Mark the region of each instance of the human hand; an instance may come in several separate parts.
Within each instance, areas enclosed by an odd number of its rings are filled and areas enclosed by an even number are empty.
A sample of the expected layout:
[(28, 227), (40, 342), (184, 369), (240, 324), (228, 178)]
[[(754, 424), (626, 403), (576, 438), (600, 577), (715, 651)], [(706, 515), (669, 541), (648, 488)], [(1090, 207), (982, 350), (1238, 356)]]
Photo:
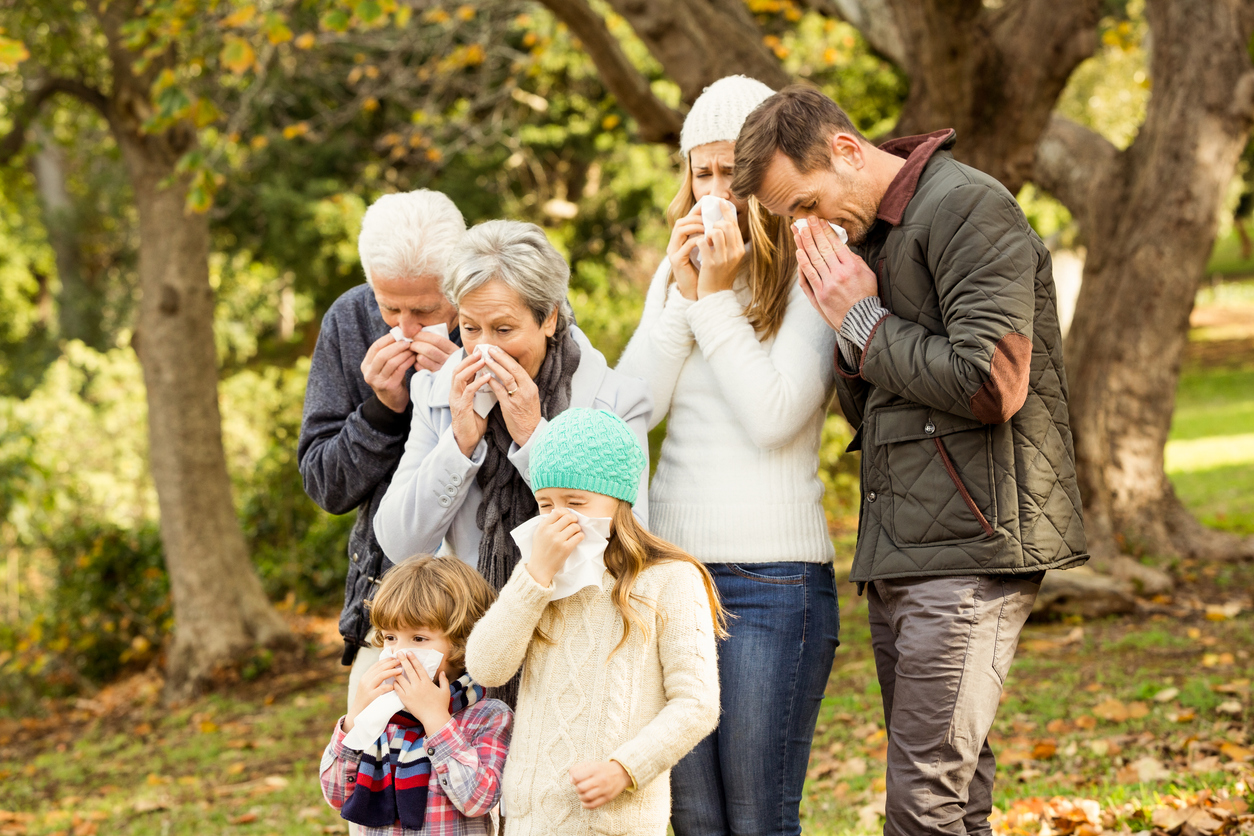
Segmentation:
[(483, 359), (477, 351), (468, 355), (458, 366), (453, 375), (450, 391), (450, 408), (452, 416), (451, 427), (459, 448), (466, 457), (470, 458), (486, 430), (487, 420), (474, 411), (474, 395), (490, 378)]
[(351, 731), (359, 714), (377, 698), (393, 690), (394, 684), (392, 679), (400, 674), (402, 670), (400, 659), (394, 658), (381, 658), (368, 669), (363, 676), (342, 725), (345, 734)]
[(551, 512), (536, 529), (531, 556), (526, 565), (528, 571), (537, 583), (547, 588), (580, 542), (585, 538), (575, 514), (569, 510), (561, 509)]
[(439, 672), (439, 682), (434, 682), (423, 667), (405, 653), (397, 657), (402, 663), (404, 676), (396, 678), (394, 689), (408, 712), (422, 723), (425, 735), (429, 736), (449, 722), (451, 716), (448, 710), (450, 700), (449, 683), (444, 671)]
[(420, 368), (432, 371), (438, 371), (452, 354), (458, 350), (458, 346), (446, 337), (425, 330), (417, 332), (409, 348), (416, 354), (416, 365)]
[(613, 800), (631, 785), (631, 779), (624, 767), (616, 761), (580, 762), (569, 769), (569, 773), (582, 805), (586, 809), (595, 809)]
[(701, 236), (697, 241), (701, 257), (701, 267), (698, 275), (697, 294), (700, 298), (732, 288), (741, 263), (746, 256), (744, 242), (737, 223), (725, 213), (722, 219), (714, 222), (708, 235)]
[(839, 330), (845, 316), (854, 305), (862, 299), (878, 295), (878, 283), (875, 273), (843, 243), (829, 225), (812, 215), (803, 229), (793, 228), (800, 274), (800, 284), (808, 299), (834, 330)]
[(692, 255), (704, 233), (703, 224), (697, 206), (687, 215), (679, 219), (674, 226), (667, 249), (667, 255), (671, 265), (671, 269), (681, 294), (689, 300), (697, 300), (697, 290), (698, 270), (691, 260)]
[(487, 381), (500, 402), (503, 417), (512, 438), (521, 447), (525, 445), (541, 420), (541, 412), (538, 388), (531, 376), (508, 353), (496, 346), (490, 346), (486, 366), (495, 376)]
[(394, 339), (390, 333), (381, 337), (370, 346), (360, 366), (364, 379), (382, 403), (394, 412), (403, 412), (409, 404), (409, 390), (405, 380), (406, 372), (415, 365), (417, 355), (410, 348), (411, 344)]

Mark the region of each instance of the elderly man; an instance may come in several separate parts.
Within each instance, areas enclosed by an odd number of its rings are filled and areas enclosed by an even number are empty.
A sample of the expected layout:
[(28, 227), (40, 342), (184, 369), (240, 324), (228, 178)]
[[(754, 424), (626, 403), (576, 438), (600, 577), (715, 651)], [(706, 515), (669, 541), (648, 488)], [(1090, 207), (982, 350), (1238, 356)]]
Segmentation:
[[(793, 86), (768, 99), (749, 116), (737, 140), (733, 192), (757, 199), (775, 214), (806, 218), (794, 228), (803, 290), (838, 335), (839, 402), (857, 434), (850, 449), (862, 449), (862, 505), (852, 579), (867, 593), (873, 642), (889, 737), (885, 834), (988, 834), (995, 763), (987, 739), (1019, 635), (1047, 569), (1077, 566), (1087, 560), (1066, 404), (1067, 391), (1049, 253), (1008, 191), (988, 175), (953, 160), (953, 130), (894, 140), (877, 148), (862, 137), (839, 106), (817, 91)], [(850, 246), (843, 244), (829, 221), (846, 229)]]
[(343, 663), (350, 666), (349, 702), (362, 673), (378, 656), (378, 650), (365, 647), (370, 623), (363, 604), (389, 565), (375, 537), (372, 521), (403, 453), (411, 422), (409, 379), (416, 369), (439, 370), (446, 359), (460, 348), (456, 308), (442, 295), (441, 286), (451, 253), (466, 229), (462, 215), (450, 199), (441, 193), (425, 190), (384, 196), (367, 209), (357, 245), (367, 283), (342, 294), (326, 313), (311, 363), (298, 449), (299, 465), (307, 494), (325, 510), (339, 515), (358, 509), (348, 548), (350, 558), (344, 604), (339, 625), (345, 644)]

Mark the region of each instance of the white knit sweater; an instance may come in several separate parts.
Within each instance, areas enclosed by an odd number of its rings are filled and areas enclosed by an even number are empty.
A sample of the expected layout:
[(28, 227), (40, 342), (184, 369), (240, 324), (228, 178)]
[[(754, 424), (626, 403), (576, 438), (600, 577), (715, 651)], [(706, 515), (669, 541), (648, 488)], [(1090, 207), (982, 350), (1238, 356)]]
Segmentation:
[(821, 502), (823, 487), (817, 475), (820, 434), (835, 382), (834, 355), (836, 334), (808, 302), (801, 288), (794, 284), (780, 329), (774, 337), (760, 342), (743, 312), (750, 296), (744, 268), (732, 289), (690, 302), (673, 283), (668, 290), (669, 261), (664, 258), (650, 285), (642, 320), (620, 361), (618, 371), (647, 380), (655, 402), (650, 427), (668, 417), (667, 433), (649, 493), (651, 530), (707, 563), (800, 561), (827, 562), (834, 555)]
[[(477, 683), (494, 687), (509, 680), (525, 660), (512, 737), (503, 777), (502, 811), (509, 836), (583, 836), (587, 834), (632, 834), (664, 836), (670, 812), (669, 769), (717, 726), (720, 696), (713, 622), (704, 585), (694, 565), (673, 560), (648, 566), (635, 581), (636, 608), (650, 629), (647, 641), (634, 626), (626, 645), (610, 656), (623, 634), (623, 619), (609, 597), (615, 579), (605, 571), (600, 588), (590, 587), (550, 605), (553, 587), (541, 587), (520, 563), (495, 603), (476, 625), (466, 645), (466, 669)], [(576, 763), (613, 759), (624, 765), (639, 786), (596, 810), (583, 810), (567, 770)], [(532, 637), (537, 626), (553, 641), (547, 643)]]

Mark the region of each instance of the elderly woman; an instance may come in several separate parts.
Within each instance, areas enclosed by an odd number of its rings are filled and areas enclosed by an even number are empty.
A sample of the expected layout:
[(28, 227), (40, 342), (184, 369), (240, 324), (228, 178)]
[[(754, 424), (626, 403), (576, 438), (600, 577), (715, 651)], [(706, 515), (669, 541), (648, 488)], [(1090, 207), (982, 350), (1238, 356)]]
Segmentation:
[[(469, 230), (458, 245), (442, 289), (457, 308), (464, 351), (456, 352), (438, 372), (416, 374), (411, 381), (412, 423), (404, 453), (373, 523), (383, 551), (394, 561), (438, 549), (443, 541), (460, 559), (475, 566), (498, 591), (505, 584), (520, 556), (509, 531), (538, 513), (528, 478), (530, 452), (551, 419), (571, 406), (610, 410), (631, 426), (647, 455), (647, 423), (653, 407), (644, 382), (615, 372), (571, 321), (566, 304), (570, 269), (536, 225), (510, 221), (488, 221)], [(637, 512), (647, 520), (647, 467), (642, 475)], [(485, 387), (498, 400), (488, 412), (483, 395), (475, 397)]]

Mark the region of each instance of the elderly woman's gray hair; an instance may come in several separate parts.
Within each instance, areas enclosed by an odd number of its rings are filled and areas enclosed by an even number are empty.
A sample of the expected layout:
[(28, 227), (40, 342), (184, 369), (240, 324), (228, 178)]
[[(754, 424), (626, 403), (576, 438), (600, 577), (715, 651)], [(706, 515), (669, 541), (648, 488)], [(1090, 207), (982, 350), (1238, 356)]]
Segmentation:
[(455, 204), (443, 193), (429, 190), (417, 190), (412, 192), (383, 195), (366, 210), (358, 240), (359, 257), (368, 283), (375, 274), (389, 279), (398, 278), (414, 279), (425, 276), (433, 276), (442, 281), (446, 275), (452, 251), (465, 231), (465, 220)]
[(481, 223), (467, 231), (458, 244), (442, 287), (445, 296), (458, 307), (465, 295), (496, 278), (518, 294), (539, 324), (543, 324), (556, 307), (559, 311), (559, 330), (570, 322), (569, 307), (566, 303), (569, 284), (569, 267), (565, 260), (549, 242), (542, 229), (535, 224), (503, 220), (495, 220)]

